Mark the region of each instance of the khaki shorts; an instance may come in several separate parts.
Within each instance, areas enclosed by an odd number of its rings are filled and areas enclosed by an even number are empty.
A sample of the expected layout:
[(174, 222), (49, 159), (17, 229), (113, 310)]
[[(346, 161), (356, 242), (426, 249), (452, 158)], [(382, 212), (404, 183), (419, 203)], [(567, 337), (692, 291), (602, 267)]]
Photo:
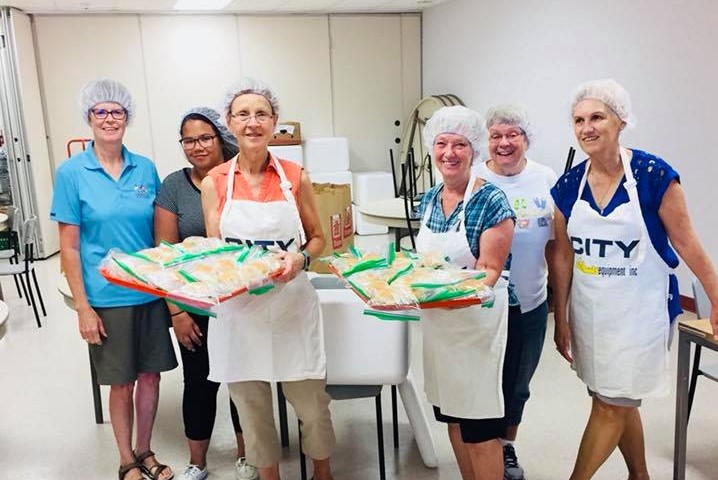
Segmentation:
[(94, 308), (102, 320), (108, 337), (102, 338), (102, 345), (90, 345), (90, 355), (97, 374), (98, 383), (102, 385), (119, 385), (134, 382), (140, 373), (156, 373), (170, 370), (178, 366), (169, 331), (170, 322), (168, 309), (164, 300), (158, 300), (144, 304), (124, 307)]

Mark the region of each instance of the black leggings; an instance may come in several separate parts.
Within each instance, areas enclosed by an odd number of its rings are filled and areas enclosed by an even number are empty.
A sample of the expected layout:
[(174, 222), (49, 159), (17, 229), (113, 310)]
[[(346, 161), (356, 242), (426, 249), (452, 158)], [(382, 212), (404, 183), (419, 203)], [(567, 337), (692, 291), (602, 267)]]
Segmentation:
[[(202, 346), (195, 346), (194, 352), (187, 349), (180, 343), (180, 349), (183, 367), (184, 387), (182, 406), (186, 437), (191, 440), (201, 441), (210, 439), (214, 425), (216, 413), (216, 398), (218, 389), (220, 385), (207, 379), (209, 372), (209, 363), (207, 347), (207, 336), (209, 317), (191, 314), (190, 315), (202, 331)], [(230, 410), (233, 426), (236, 433), (242, 432), (236, 407), (230, 398)]]

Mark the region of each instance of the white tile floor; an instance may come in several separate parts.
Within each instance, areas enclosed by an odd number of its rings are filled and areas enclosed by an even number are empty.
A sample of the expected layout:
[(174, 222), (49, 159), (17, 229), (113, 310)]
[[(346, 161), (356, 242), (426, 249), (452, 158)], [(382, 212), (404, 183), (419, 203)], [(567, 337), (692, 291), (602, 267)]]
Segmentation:
[[(77, 332), (75, 317), (61, 300), (54, 283), (59, 261), (54, 257), (38, 264), (40, 282), (48, 309), (43, 328), (36, 328), (31, 309), (20, 300), (11, 281), (3, 280), (3, 288), (11, 314), (7, 336), (0, 343), (0, 479), (115, 479), (118, 462), (110, 423), (95, 425), (92, 406), (87, 351)], [(589, 409), (589, 402), (583, 386), (553, 348), (550, 326), (543, 358), (533, 382), (533, 395), (527, 406), (517, 445), (518, 454), (530, 480), (564, 480), (569, 474)], [(332, 409), (338, 443), (333, 463), (336, 480), (378, 479), (375, 437), (374, 409), (372, 399), (333, 402)], [(438, 469), (428, 469), (423, 466), (408, 423), (400, 403), (400, 449), (392, 449), (389, 392), (386, 388), (384, 397), (386, 458), (388, 478), (396, 480), (460, 480), (444, 427), (431, 420), (439, 462)], [(695, 480), (718, 479), (718, 438), (715, 434), (718, 418), (714, 412), (718, 395), (718, 384), (703, 379), (699, 385), (689, 431), (687, 479)], [(180, 369), (163, 375), (160, 403), (153, 444), (161, 459), (180, 472), (187, 458), (180, 409), (182, 382)], [(674, 400), (672, 396), (666, 399), (646, 401), (642, 410), (646, 433), (649, 465), (654, 480), (670, 479), (672, 475)], [(211, 479), (232, 479), (233, 440), (226, 399), (226, 390), (222, 388), (217, 422), (209, 456)], [(290, 410), (290, 447), (284, 450), (282, 473), (285, 480), (299, 479), (295, 420)], [(595, 478), (601, 480), (620, 480), (626, 476), (620, 455), (615, 453)], [(420, 325), (413, 327), (412, 367), (421, 389)], [(384, 238), (359, 240), (382, 243)], [(107, 389), (103, 388), (106, 418)]]

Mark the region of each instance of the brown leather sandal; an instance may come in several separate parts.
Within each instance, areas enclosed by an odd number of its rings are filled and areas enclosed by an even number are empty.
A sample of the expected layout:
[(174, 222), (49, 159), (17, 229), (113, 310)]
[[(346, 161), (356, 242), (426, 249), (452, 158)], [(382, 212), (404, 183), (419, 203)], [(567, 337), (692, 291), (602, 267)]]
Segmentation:
[[(162, 464), (154, 458), (154, 462), (149, 466), (145, 465), (144, 461), (150, 457), (155, 457), (155, 452), (148, 450), (139, 454), (134, 451), (136, 462), (140, 465), (141, 471), (152, 480), (170, 480), (174, 478), (174, 473), (168, 465)], [(170, 472), (170, 475), (164, 478), (160, 476), (168, 468)]]
[(125, 465), (120, 465), (118, 472), (118, 476), (119, 480), (124, 480), (126, 475), (132, 470), (136, 469), (140, 471), (141, 476), (140, 478), (144, 479), (144, 469), (143, 465), (137, 462), (133, 462)]

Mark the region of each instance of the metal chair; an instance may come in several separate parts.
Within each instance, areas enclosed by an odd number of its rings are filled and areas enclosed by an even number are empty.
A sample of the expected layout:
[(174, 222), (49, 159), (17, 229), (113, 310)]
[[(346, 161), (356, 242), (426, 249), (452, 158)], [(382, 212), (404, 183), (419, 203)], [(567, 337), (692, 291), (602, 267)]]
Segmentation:
[[(24, 277), (23, 290), (27, 285), (26, 294), (28, 302), (32, 307), (38, 328), (42, 326), (40, 320), (35, 295), (36, 293), (42, 312), (43, 316), (47, 316), (38, 281), (35, 273), (33, 251), (35, 233), (37, 222), (37, 217), (33, 216), (23, 222), (21, 233), (22, 257), (20, 262), (16, 264), (9, 263), (0, 265), (0, 276), (6, 276), (11, 275), (16, 276), (20, 275)], [(35, 288), (35, 294), (33, 291), (33, 283)], [(32, 275), (32, 284), (30, 279)]]
[[(326, 385), (326, 391), (333, 400), (343, 400), (375, 397), (375, 405), (377, 428), (377, 438), (379, 465), (379, 476), (380, 480), (386, 480), (385, 462), (383, 428), (383, 418), (381, 400), (382, 385)], [(301, 436), (301, 421), (298, 421), (300, 458), (301, 480), (307, 480), (306, 458), (303, 452)]]
[[(6, 213), (9, 218), (8, 224), (10, 228), (0, 232), (0, 259), (6, 259), (11, 263), (19, 263), (20, 251), (20, 244), (18, 235), (20, 215), (17, 207), (11, 206), (6, 208)], [(22, 292), (26, 290), (22, 275), (16, 274), (13, 278), (19, 297), (23, 298)], [(26, 292), (25, 295), (29, 304), (29, 299)]]
[[(718, 363), (700, 367), (702, 346), (695, 344), (694, 357), (689, 386), (688, 411), (688, 418), (689, 420), (696, 388), (697, 378), (701, 375), (714, 381), (718, 382)], [(710, 302), (703, 287), (698, 280), (694, 279), (692, 285), (695, 300), (696, 314), (699, 318), (710, 318), (711, 308)]]

